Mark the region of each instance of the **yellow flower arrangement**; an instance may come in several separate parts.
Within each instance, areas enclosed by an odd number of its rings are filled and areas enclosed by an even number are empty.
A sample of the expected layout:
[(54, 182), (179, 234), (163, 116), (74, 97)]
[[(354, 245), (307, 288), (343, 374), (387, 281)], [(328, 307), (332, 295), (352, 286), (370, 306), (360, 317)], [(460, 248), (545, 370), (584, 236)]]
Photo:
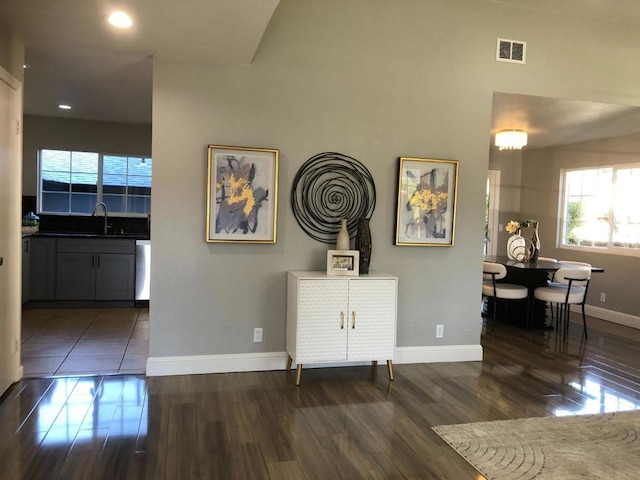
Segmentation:
[(511, 220), (505, 228), (507, 232), (511, 234), (515, 234), (524, 228), (528, 228), (538, 222), (535, 220), (517, 220), (515, 221)]

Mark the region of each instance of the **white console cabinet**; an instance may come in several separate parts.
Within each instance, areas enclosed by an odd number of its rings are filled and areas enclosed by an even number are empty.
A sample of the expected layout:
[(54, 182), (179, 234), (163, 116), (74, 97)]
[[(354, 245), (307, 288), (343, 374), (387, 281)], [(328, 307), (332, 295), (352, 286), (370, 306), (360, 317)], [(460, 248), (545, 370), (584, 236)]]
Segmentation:
[(397, 294), (397, 276), (373, 272), (365, 276), (352, 277), (330, 276), (324, 272), (306, 271), (292, 271), (288, 273), (286, 350), (289, 356), (287, 370), (295, 363), (297, 367), (296, 385), (300, 384), (302, 365), (306, 363), (325, 363), (386, 360), (391, 381), (393, 379), (392, 362), (395, 354), (396, 338)]

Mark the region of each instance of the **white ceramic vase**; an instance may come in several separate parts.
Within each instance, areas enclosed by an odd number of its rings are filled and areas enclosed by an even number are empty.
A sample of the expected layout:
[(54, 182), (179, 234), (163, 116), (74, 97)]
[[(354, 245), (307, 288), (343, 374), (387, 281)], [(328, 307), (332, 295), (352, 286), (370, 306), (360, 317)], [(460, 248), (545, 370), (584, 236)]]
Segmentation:
[(350, 238), (349, 233), (347, 227), (346, 219), (341, 219), (341, 228), (337, 236), (336, 247), (337, 250), (350, 250)]
[(527, 243), (525, 239), (520, 235), (520, 231), (518, 231), (518, 234), (515, 234), (509, 237), (507, 243), (507, 255), (509, 259), (517, 262), (521, 263), (525, 262), (529, 260), (529, 252), (527, 248)]

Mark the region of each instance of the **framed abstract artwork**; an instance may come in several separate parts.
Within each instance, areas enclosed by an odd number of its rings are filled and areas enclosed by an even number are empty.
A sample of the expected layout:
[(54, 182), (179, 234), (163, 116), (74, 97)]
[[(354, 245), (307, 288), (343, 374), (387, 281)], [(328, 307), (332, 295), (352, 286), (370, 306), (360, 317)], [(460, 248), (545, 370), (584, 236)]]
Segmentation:
[(278, 149), (253, 148), (213, 145), (208, 145), (208, 176), (207, 199), (206, 242), (261, 243), (276, 243), (278, 169), (279, 153)]
[(396, 237), (395, 244), (405, 246), (453, 246), (454, 242), (458, 172), (458, 161), (403, 157), (399, 161), (397, 203)]

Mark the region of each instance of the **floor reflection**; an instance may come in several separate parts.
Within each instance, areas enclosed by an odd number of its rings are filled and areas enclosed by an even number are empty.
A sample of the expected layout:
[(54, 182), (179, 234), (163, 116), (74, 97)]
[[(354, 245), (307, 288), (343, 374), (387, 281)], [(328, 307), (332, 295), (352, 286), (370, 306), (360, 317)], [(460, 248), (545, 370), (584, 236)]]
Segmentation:
[(436, 425), (543, 416), (589, 414), (640, 409), (640, 365), (637, 353), (640, 331), (591, 320), (588, 342), (583, 337), (581, 328), (572, 328), (568, 335), (558, 339), (553, 332), (528, 331), (501, 325), (484, 331), (482, 338), (484, 361), (397, 365), (395, 382), (389, 383), (385, 367), (321, 368), (306, 371), (302, 385), (296, 387), (286, 371), (152, 377), (136, 375), (26, 379), (13, 386), (0, 403), (0, 479), (66, 479), (285, 478), (434, 478), (477, 479), (477, 472), (429, 428)]
[(49, 445), (78, 443), (99, 438), (147, 435), (147, 419), (143, 412), (147, 406), (146, 379), (132, 376), (115, 376), (109, 377), (59, 378), (54, 380), (37, 405), (37, 421), (33, 424), (38, 439), (44, 446)]
[[(583, 405), (577, 409), (568, 409), (564, 407), (554, 409), (554, 415), (559, 416), (590, 414), (607, 413), (625, 411), (640, 409), (640, 402), (622, 394), (614, 388), (610, 388), (601, 384), (601, 379), (591, 379), (587, 378), (580, 382), (574, 381), (569, 383), (569, 386), (582, 395), (584, 399)], [(617, 388), (621, 388), (618, 384)]]
[[(640, 340), (640, 331), (617, 326), (606, 322), (591, 319), (591, 326), (588, 340), (583, 336), (582, 325), (572, 325), (568, 333), (552, 331), (527, 331), (506, 326), (501, 330), (487, 331), (483, 336), (484, 359), (481, 378), (484, 394), (498, 396), (494, 401), (504, 405), (513, 405), (513, 386), (535, 384), (535, 390), (529, 393), (532, 399), (539, 393), (545, 401), (545, 411), (554, 416), (597, 414), (640, 409), (640, 371), (637, 367), (636, 342)], [(625, 338), (620, 337), (622, 331)]]

